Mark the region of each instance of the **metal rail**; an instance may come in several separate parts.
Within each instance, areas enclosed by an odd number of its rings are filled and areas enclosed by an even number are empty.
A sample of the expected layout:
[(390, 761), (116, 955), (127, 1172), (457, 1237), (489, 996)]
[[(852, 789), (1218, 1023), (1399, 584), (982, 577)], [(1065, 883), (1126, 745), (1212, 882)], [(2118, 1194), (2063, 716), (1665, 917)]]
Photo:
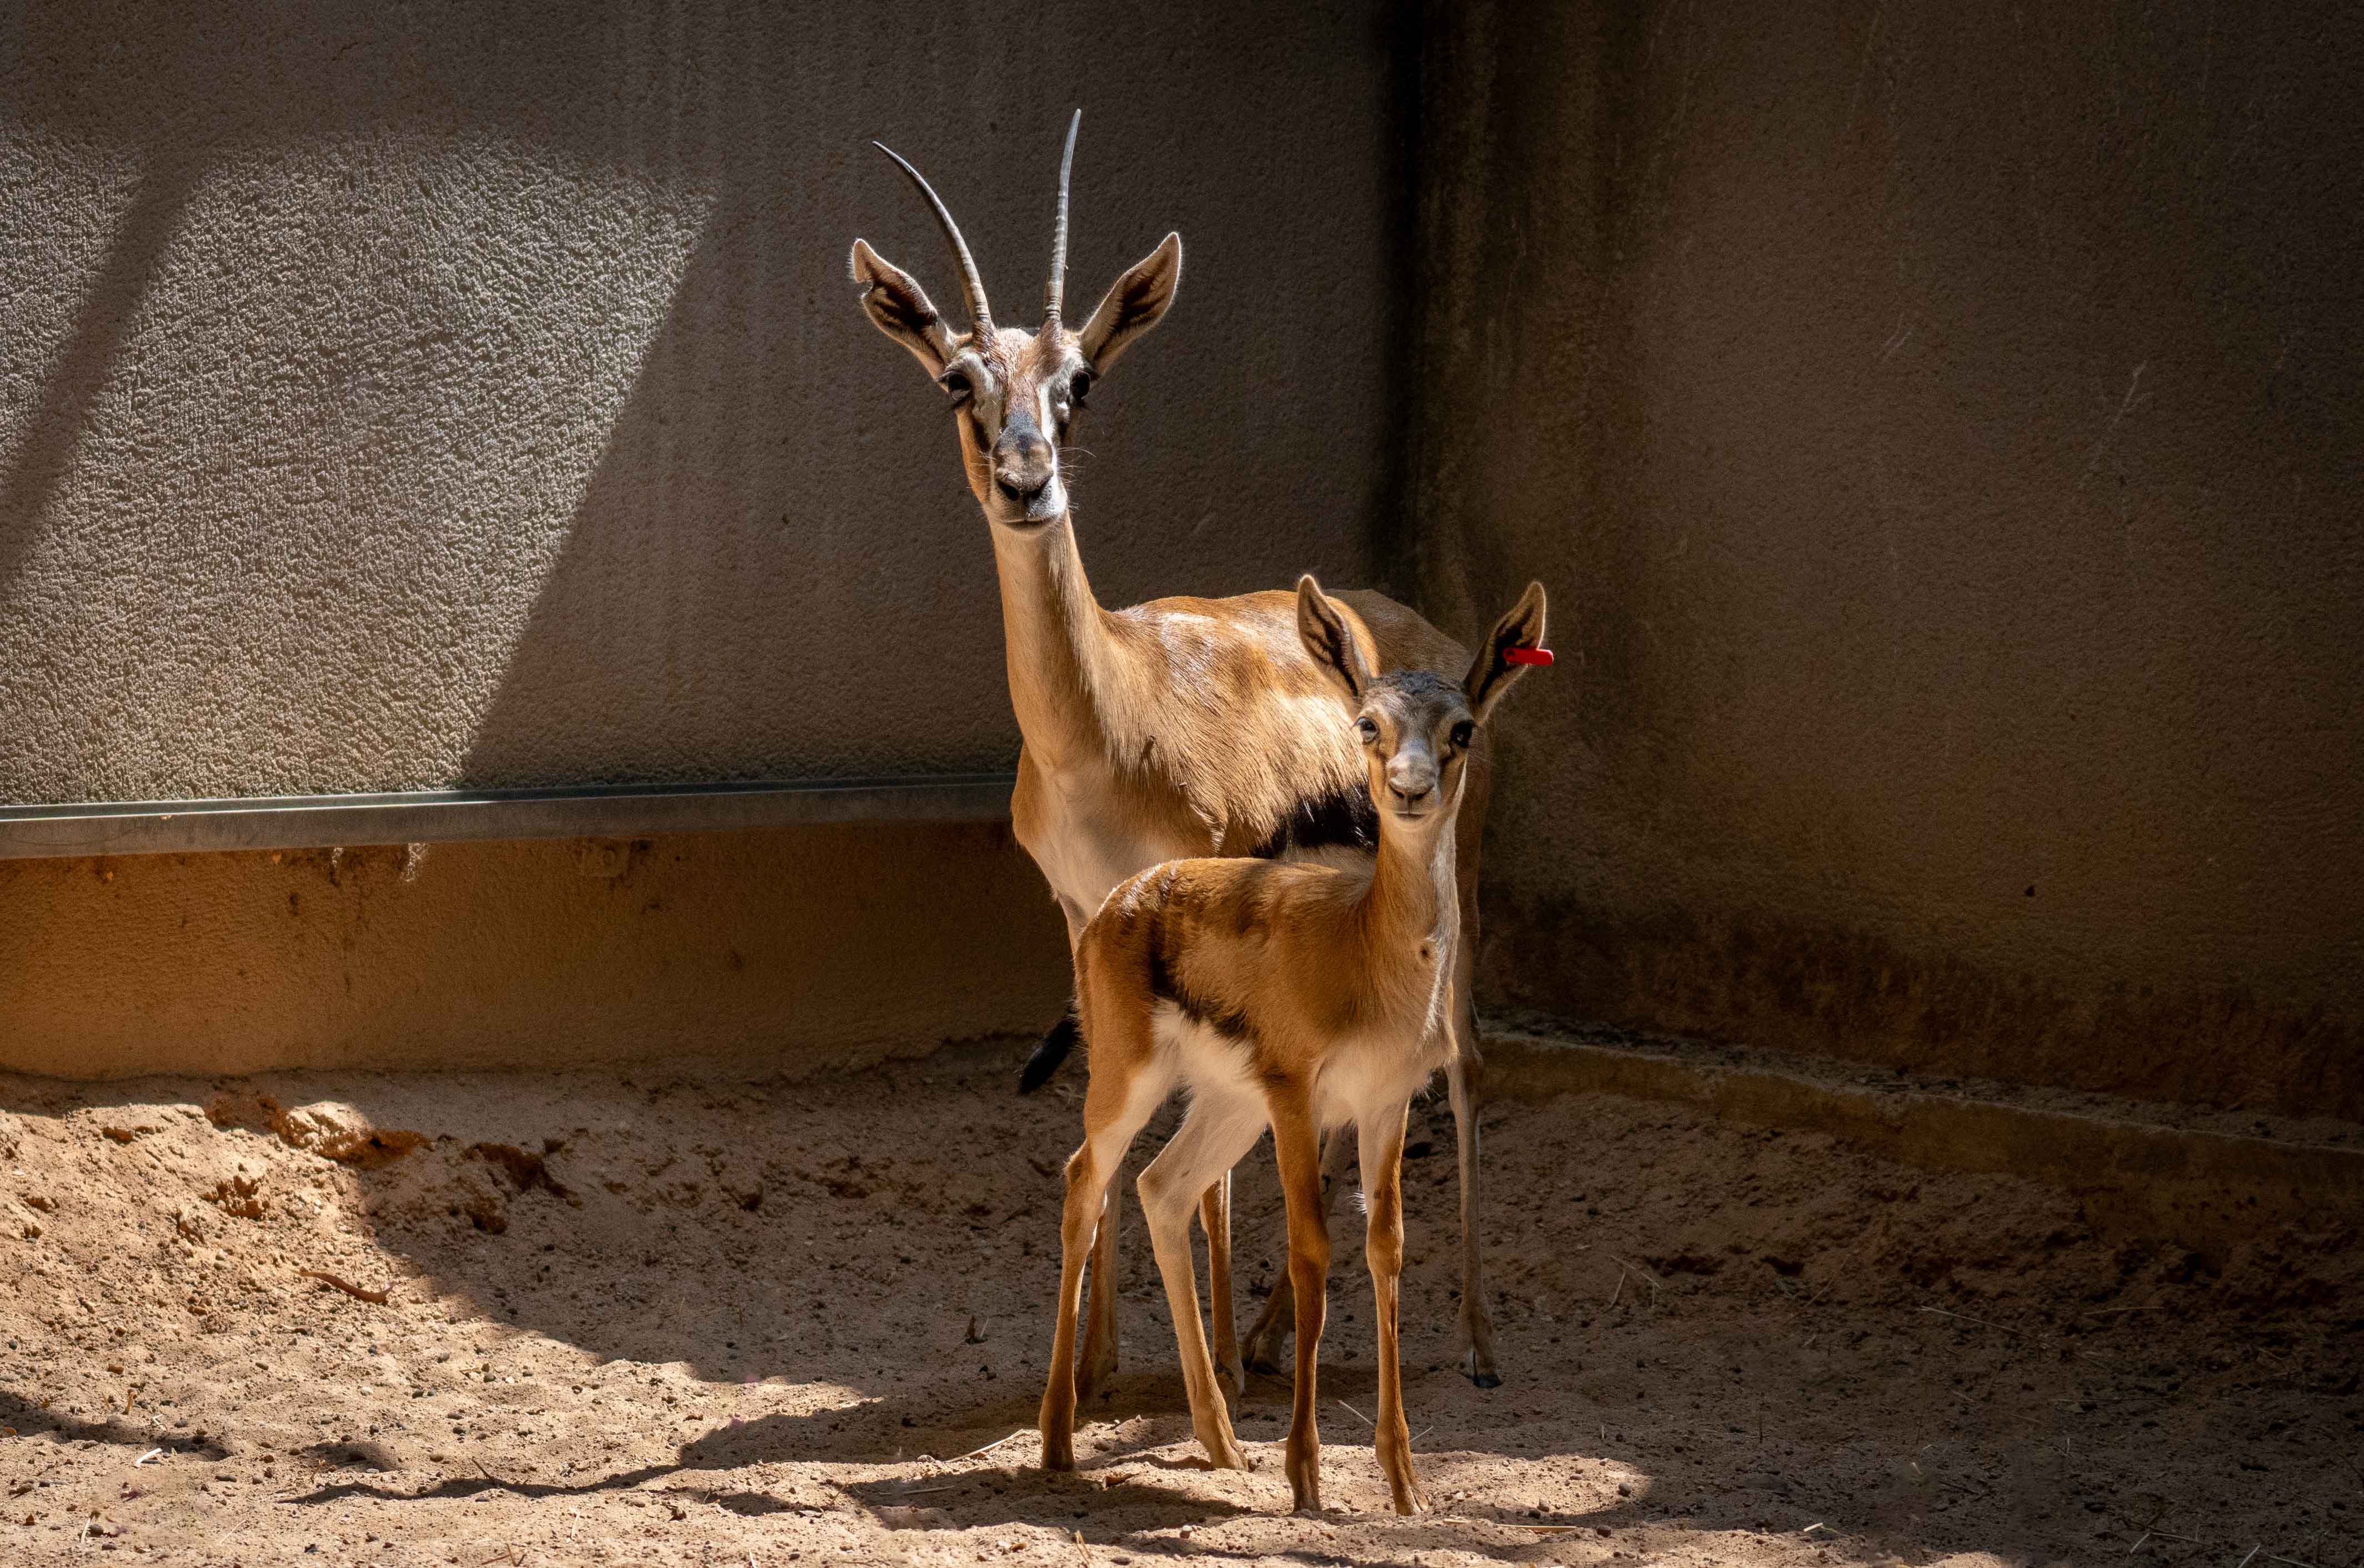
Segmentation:
[(640, 836), (823, 823), (1007, 820), (1014, 774), (999, 773), (872, 780), (673, 785), (651, 784), (0, 806), (0, 859), (295, 849), (471, 840)]

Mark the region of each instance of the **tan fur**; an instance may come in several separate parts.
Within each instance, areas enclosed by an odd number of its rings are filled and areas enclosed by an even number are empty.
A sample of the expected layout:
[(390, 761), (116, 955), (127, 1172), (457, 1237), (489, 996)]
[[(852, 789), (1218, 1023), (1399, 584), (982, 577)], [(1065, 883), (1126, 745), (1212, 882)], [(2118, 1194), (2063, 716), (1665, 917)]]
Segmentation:
[[(1351, 732), (1336, 724), (1336, 703), (1297, 635), (1297, 595), (1275, 591), (1222, 599), (1167, 598), (1110, 613), (1094, 599), (1077, 549), (1059, 463), (1082, 411), (1071, 395), (1077, 373), (1096, 379), (1159, 320), (1179, 284), (1181, 241), (1173, 235), (1118, 280), (1078, 333), (1051, 317), (1033, 333), (1009, 326), (955, 332), (912, 278), (856, 240), (851, 266), (870, 317), (936, 378), (955, 377), (953, 417), (964, 472), (991, 529), (1004, 619), (1006, 671), (1023, 743), (1011, 806), (1016, 835), (1046, 875), (1075, 940), (1112, 888), (1146, 866), (1175, 858), (1251, 855), (1302, 805), (1360, 788), (1363, 766)], [(1466, 941), (1450, 977), (1444, 1061), (1459, 1136), (1464, 1261), (1459, 1328), (1470, 1376), (1488, 1385), (1496, 1379), (1479, 1268), (1475, 1085), (1478, 1062)], [(1468, 654), (1407, 607), (1374, 593), (1333, 596), (1372, 669), (1460, 673)], [(1471, 756), (1457, 828), (1459, 923), (1474, 941), (1478, 850), (1489, 793), (1489, 754), (1482, 739)], [(1108, 1223), (1095, 1261), (1084, 1380), (1087, 1392), (1116, 1365), (1115, 1232)], [(1217, 1337), (1226, 1373), (1242, 1387), (1245, 1373), (1230, 1326), (1228, 1185), (1208, 1191), (1202, 1210), (1218, 1273)], [(1258, 1361), (1290, 1329), (1290, 1295), (1276, 1292), (1246, 1345)]]
[[(1061, 1296), (1041, 1420), (1047, 1467), (1072, 1467), (1076, 1386), (1073, 1355), (1079, 1281), (1119, 1161), (1149, 1114), (1177, 1086), (1193, 1095), (1185, 1126), (1141, 1177), (1142, 1198), (1175, 1321), (1195, 1429), (1216, 1465), (1244, 1467), (1201, 1330), (1187, 1233), (1189, 1205), (1271, 1126), (1282, 1173), (1298, 1338), (1295, 1396), (1287, 1465), (1299, 1508), (1319, 1509), (1316, 1366), (1329, 1254), (1317, 1136), (1353, 1124), (1359, 1130), (1381, 1361), (1377, 1450), (1399, 1512), (1424, 1508), (1401, 1405), (1396, 1302), (1402, 1251), (1399, 1159), (1410, 1099), (1452, 1053), (1444, 1021), (1462, 940), (1456, 836), (1481, 722), (1520, 673), (1502, 651), (1542, 642), (1544, 601), (1535, 585), (1500, 626), (1457, 690), (1434, 680), (1379, 677), (1361, 637), (1339, 649), (1330, 675), (1361, 711), (1357, 763), (1382, 811), (1376, 859), (1349, 868), (1236, 859), (1192, 859), (1151, 867), (1114, 889), (1076, 943), (1077, 994), (1091, 1062), (1084, 1142), (1068, 1164)], [(1325, 633), (1355, 628), (1309, 576), (1300, 586), (1296, 621), (1312, 669), (1325, 669)]]

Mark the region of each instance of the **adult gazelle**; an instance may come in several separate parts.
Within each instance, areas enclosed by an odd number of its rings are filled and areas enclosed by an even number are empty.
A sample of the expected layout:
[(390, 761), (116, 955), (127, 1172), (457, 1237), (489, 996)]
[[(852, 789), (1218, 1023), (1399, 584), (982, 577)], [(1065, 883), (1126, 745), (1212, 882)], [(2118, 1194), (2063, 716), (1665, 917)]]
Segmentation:
[[(1329, 678), (1308, 656), (1297, 633), (1294, 594), (1160, 599), (1110, 612), (1095, 600), (1079, 552), (1062, 465), (1097, 384), (1171, 307), (1182, 272), (1182, 241), (1172, 233), (1119, 278), (1077, 328), (1067, 323), (1065, 291), (1068, 196), (1078, 111), (1063, 152), (1043, 314), (1033, 328), (998, 324), (978, 269), (947, 206), (914, 167), (882, 146), (923, 196), (944, 235), (962, 293), (966, 326), (948, 322), (918, 282), (857, 239), (850, 261), (865, 312), (943, 390), (965, 475), (990, 531), (1003, 613), (1008, 684), (1023, 741), (1011, 809), (1017, 836), (1045, 875), (1075, 940), (1114, 886), (1149, 865), (1188, 856), (1370, 858), (1377, 829), (1357, 746), (1339, 726)], [(1443, 1059), (1457, 1129), (1464, 1262), (1459, 1331), (1466, 1373), (1482, 1387), (1499, 1384), (1480, 1280), (1476, 1086), (1479, 1058), (1469, 986), (1479, 844), (1489, 797), (1489, 755), (1482, 738), (1466, 758), (1466, 799), (1456, 823), (1460, 943), (1440, 1018)], [(1378, 673), (1420, 670), (1460, 675), (1465, 650), (1411, 610), (1377, 593), (1346, 592), (1331, 599)], [(1087, 1396), (1116, 1366), (1115, 1223), (1098, 1225), (1080, 1380)], [(1201, 1213), (1210, 1243), (1218, 1353), (1236, 1389), (1244, 1380), (1231, 1316), (1228, 1178), (1205, 1193)], [(1245, 1349), (1261, 1366), (1290, 1327), (1290, 1292), (1276, 1291)], [(1030, 1086), (1054, 1071), (1076, 1037), (1072, 1016), (1052, 1029), (1026, 1072)]]

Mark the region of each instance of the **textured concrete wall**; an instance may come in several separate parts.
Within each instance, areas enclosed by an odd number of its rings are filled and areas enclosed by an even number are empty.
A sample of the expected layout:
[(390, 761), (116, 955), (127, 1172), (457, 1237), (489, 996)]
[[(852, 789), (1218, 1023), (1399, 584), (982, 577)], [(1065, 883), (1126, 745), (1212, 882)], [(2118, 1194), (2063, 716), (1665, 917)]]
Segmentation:
[(1105, 599), (1266, 587), (1306, 569), (1362, 580), (1396, 452), (1399, 158), (1387, 27), (1369, 6), (934, 5), (890, 8), (698, 3), (113, 6), (9, 6), (0, 28), (0, 803), (1007, 767), (1014, 751), (986, 528), (964, 486), (942, 398), (860, 315), (844, 261), (857, 233), (956, 300), (935, 228), (870, 137), (917, 159), (954, 205), (1008, 317), (1040, 309), (1060, 132), (1081, 103), (1070, 294), (1091, 298), (1171, 228), (1185, 234), (1187, 274), (1174, 315), (1096, 397), (1076, 494), (1087, 554)]
[(1630, 7), (1499, 4), (1433, 8), (1422, 51), (1417, 507), (1432, 610), (1474, 625), (1534, 573), (1553, 587), (1557, 642), (1584, 655), (1514, 697), (1492, 840), (1486, 978), (1494, 1002), (2031, 1082), (2364, 1116), (2364, 244), (2350, 189), (2364, 155), (2357, 13), (2336, 6), (1966, 6), (1904, 0), (1719, 8), (1663, 1)]
[[(2003, 6), (1855, 0), (1777, 7), (1435, 5), (1408, 38), (1377, 9), (1299, 7), (820, 10), (747, 6), (11, 8), (0, 36), (0, 801), (998, 767), (1012, 750), (987, 550), (935, 393), (861, 320), (841, 267), (856, 232), (952, 295), (931, 226), (865, 139), (881, 135), (939, 178), (1009, 309), (1039, 289), (1058, 126), (1082, 102), (1075, 289), (1090, 294), (1173, 226), (1189, 246), (1177, 311), (1096, 399), (1078, 512), (1103, 599), (1389, 573), (1465, 633), (1542, 575), (1569, 660), (1513, 700), (1489, 860), (1489, 1002), (2023, 1081), (2364, 1117), (2364, 531), (2355, 522), (2363, 396), (2354, 15), (2336, 7)], [(617, 876), (576, 845), (442, 847), (407, 883), (395, 855), (164, 858), (0, 867), (0, 1059), (55, 1070), (548, 1060), (719, 1050), (776, 1061), (1042, 1023), (1065, 985), (1055, 921), (1006, 837), (935, 828), (661, 840)]]
[[(1173, 228), (1185, 234), (1187, 273), (1176, 310), (1096, 397), (1076, 492), (1086, 551), (1105, 600), (1366, 576), (1398, 450), (1403, 190), (1388, 35), (1373, 7), (1049, 4), (1029, 17), (975, 4), (875, 8), (731, 4), (296, 6), (13, 5), (0, 11), (0, 804), (561, 783), (876, 774), (1008, 768), (1015, 753), (990, 554), (939, 393), (862, 317), (844, 264), (857, 233), (956, 300), (935, 228), (870, 138), (916, 158), (955, 206), (1008, 317), (1040, 308), (1060, 132), (1080, 103), (1070, 296), (1090, 298)], [(787, 1065), (1047, 1023), (1067, 989), (1062, 930), (1033, 867), (999, 829), (806, 829), (656, 840), (610, 877), (605, 850), (561, 843), (435, 847), (406, 880), (396, 851), (0, 863), (0, 1066), (76, 1074), (312, 1064), (506, 1065), (696, 1053)]]
[(0, 1068), (81, 1077), (295, 1067), (520, 1068), (659, 1058), (794, 1071), (987, 1034), (1035, 1034), (1056, 1014), (1069, 990), (1064, 929), (1033, 866), (1003, 826), (803, 828), (631, 840), (435, 845), (418, 855), (399, 848), (0, 862)]

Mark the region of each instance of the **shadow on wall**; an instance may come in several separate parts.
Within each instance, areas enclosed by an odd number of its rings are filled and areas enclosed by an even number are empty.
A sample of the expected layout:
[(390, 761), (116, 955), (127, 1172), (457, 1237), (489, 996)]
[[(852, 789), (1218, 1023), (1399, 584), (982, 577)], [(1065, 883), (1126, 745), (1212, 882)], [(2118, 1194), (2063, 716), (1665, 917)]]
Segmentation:
[[(1079, 513), (1132, 522), (1091, 541), (1104, 597), (1266, 586), (1307, 567), (1361, 578), (1380, 494), (1390, 147), (1387, 36), (1373, 17), (1208, 18), (1073, 10), (1083, 75), (1041, 71), (1041, 44), (955, 12), (927, 12), (882, 43), (862, 16), (791, 18), (756, 6), (300, 17), (268, 7), (126, 12), (55, 5), (0, 21), (0, 77), (13, 123), (0, 150), (13, 354), (0, 388), (0, 799), (30, 800), (969, 769), (1004, 765), (1015, 740), (1001, 684), (991, 563), (935, 393), (862, 321), (842, 268), (857, 231), (952, 295), (933, 227), (866, 139), (876, 134), (923, 161), (955, 203), (1007, 314), (1033, 309), (1044, 263), (1058, 121), (1084, 95), (1073, 275), (1094, 291), (1173, 226), (1191, 238), (1189, 306), (1098, 409), (1089, 443), (1127, 461), (1082, 474)], [(1310, 262), (1280, 316), (1268, 308), (1275, 251)], [(1293, 420), (1261, 417), (1285, 387)]]
[(92, 417), (94, 403), (124, 349), (124, 332), (152, 282), (193, 186), (196, 167), (180, 148), (156, 150), (134, 178), (134, 194), (115, 228), (103, 265), (88, 285), (69, 339), (58, 350), (27, 427), (0, 479), (0, 584), (14, 578), (35, 542), (38, 527)]
[(2353, 214), (2318, 199), (2364, 156), (2364, 121), (2349, 109), (2357, 19), (2174, 3), (2026, 10), (1859, 0), (1761, 14), (1691, 6), (1543, 6), (1508, 2), (1433, 8), (1425, 41), (1417, 483), (1433, 615), (1484, 606), (1541, 574), (1584, 682), (1549, 682), (1504, 724), (1480, 986), (1492, 999), (1627, 1025), (2131, 1095), (2364, 1116), (2364, 533), (2355, 523), (2364, 320)]

